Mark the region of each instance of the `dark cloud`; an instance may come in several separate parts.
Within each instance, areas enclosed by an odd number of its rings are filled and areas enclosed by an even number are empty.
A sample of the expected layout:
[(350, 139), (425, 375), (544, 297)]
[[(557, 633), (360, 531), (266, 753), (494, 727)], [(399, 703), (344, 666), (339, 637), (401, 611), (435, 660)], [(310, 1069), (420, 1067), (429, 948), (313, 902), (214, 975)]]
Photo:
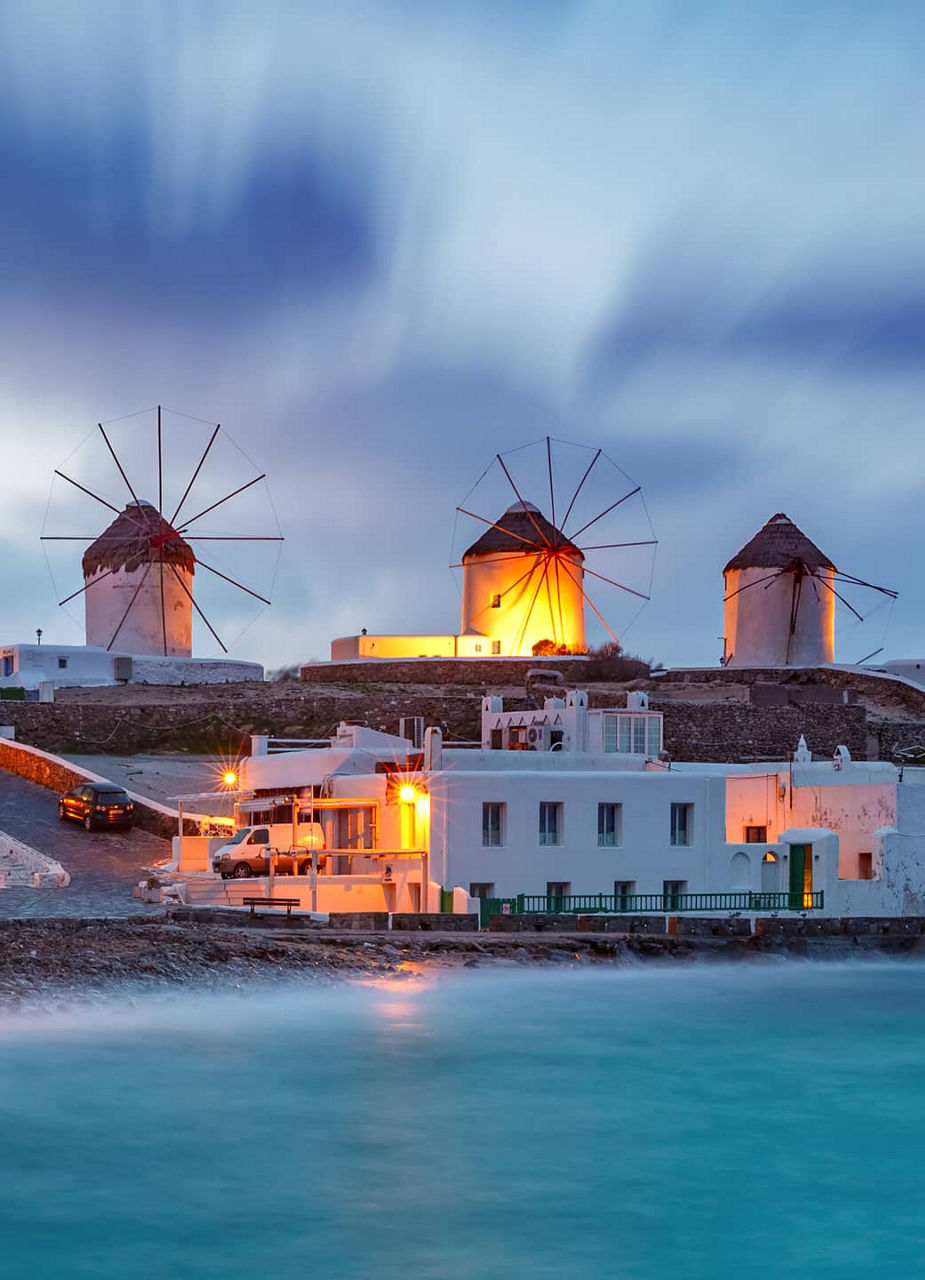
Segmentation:
[(348, 176), (321, 161), (306, 138), (295, 155), (261, 157), (238, 196), (213, 217), (199, 208), (187, 220), (170, 207), (170, 190), (151, 188), (151, 161), (143, 131), (130, 126), (115, 132), (102, 149), (67, 133), (35, 139), (9, 123), (0, 135), (0, 167), (4, 175), (4, 195), (0, 207), (0, 260), (7, 292), (24, 289), (65, 299), (81, 293), (89, 303), (181, 310), (221, 322), (228, 308), (308, 293), (317, 299), (377, 272), (379, 248), (370, 187), (356, 169)]
[[(715, 363), (740, 359), (820, 365), (855, 373), (925, 369), (925, 268), (909, 262), (903, 271), (810, 266), (769, 286), (760, 272), (752, 278), (741, 266), (747, 255), (727, 245), (728, 257), (686, 259), (675, 245), (667, 244), (637, 270), (629, 295), (590, 343), (586, 366), (591, 383), (607, 386), (646, 362), (678, 358)], [(741, 264), (730, 272), (730, 260)]]

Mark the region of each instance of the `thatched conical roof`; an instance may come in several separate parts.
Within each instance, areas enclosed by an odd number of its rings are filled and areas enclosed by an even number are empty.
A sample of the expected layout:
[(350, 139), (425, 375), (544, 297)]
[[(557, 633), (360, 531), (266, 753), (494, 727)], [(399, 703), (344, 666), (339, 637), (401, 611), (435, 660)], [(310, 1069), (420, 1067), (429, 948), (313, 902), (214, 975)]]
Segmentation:
[(499, 553), (522, 552), (536, 555), (547, 548), (543, 538), (548, 540), (550, 547), (571, 552), (583, 559), (582, 552), (531, 503), (518, 501), (506, 510), (491, 527), (487, 527), (477, 541), (465, 551), (462, 558)]
[(800, 563), (807, 569), (834, 569), (834, 565), (814, 543), (783, 513), (776, 513), (766, 524), (725, 566), (724, 573), (749, 568), (776, 568), (785, 569)]
[(129, 503), (125, 508), (84, 553), (82, 563), (84, 576), (89, 578), (101, 570), (124, 570), (130, 573), (147, 563), (169, 563), (193, 573), (195, 566), (194, 551), (166, 519), (148, 502)]

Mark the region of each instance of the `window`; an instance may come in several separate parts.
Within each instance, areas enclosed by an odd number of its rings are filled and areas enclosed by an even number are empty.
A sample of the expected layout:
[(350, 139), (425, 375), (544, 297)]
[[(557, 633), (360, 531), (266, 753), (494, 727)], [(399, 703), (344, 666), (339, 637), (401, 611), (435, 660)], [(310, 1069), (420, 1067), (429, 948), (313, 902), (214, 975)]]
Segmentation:
[(477, 642), (474, 646), (474, 653), (478, 654), (482, 653), (482, 644)]
[(551, 846), (561, 844), (562, 825), (562, 805), (555, 802), (540, 802), (539, 809), (539, 842), (541, 846)]
[(491, 647), (491, 653), (494, 655), (501, 655), (501, 640), (493, 640)]
[(670, 843), (674, 846), (686, 846), (692, 844), (693, 828), (693, 805), (685, 803), (671, 803), (671, 818)]
[(482, 847), (501, 847), (504, 842), (504, 818), (505, 804), (485, 801), (482, 806)]
[(663, 882), (663, 910), (677, 910), (680, 906), (680, 896), (686, 892), (687, 882), (678, 880), (667, 880)]
[(59, 669), (66, 669), (68, 665), (68, 659), (65, 657), (58, 657), (57, 664)]
[(745, 843), (767, 843), (767, 826), (747, 825), (745, 828)]
[(269, 831), (265, 828), (261, 828), (254, 831), (246, 843), (256, 845), (260, 844), (269, 845)]
[(491, 598), (491, 608), (495, 609), (501, 607), (501, 593), (494, 593)]
[(471, 882), (469, 889), (469, 896), (477, 899), (492, 898), (495, 896), (495, 886), (493, 882)]
[(858, 878), (868, 880), (872, 879), (872, 852), (859, 852), (858, 857)]
[(561, 900), (571, 894), (571, 882), (547, 882), (546, 891), (547, 899), (552, 900), (548, 904), (551, 910), (561, 909)]
[(662, 749), (661, 728), (661, 717), (657, 714), (647, 714), (633, 715), (625, 713), (612, 713), (603, 715), (603, 749), (605, 753), (615, 753), (645, 755), (656, 758)]
[(636, 881), (614, 881), (614, 892), (615, 908), (618, 910), (626, 910), (629, 904), (628, 899), (636, 893)]
[(6, 676), (12, 675), (14, 671), (14, 659), (12, 655), (8, 655), (3, 657), (3, 675)]
[(599, 803), (598, 808), (598, 847), (618, 847), (622, 842), (622, 805), (615, 803)]

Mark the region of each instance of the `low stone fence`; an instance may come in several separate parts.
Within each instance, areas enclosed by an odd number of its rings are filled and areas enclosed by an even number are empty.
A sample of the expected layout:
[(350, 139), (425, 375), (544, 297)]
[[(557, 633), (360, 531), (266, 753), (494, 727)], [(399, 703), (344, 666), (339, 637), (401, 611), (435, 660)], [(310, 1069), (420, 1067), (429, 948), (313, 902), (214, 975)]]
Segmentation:
[(346, 931), (354, 931), (371, 932), (386, 931), (389, 927), (388, 912), (330, 912), (328, 918), (328, 924), (331, 929)]
[(472, 932), (478, 931), (479, 926), (478, 914), (447, 913), (393, 913), (391, 928), (396, 931)]
[(557, 933), (573, 933), (578, 932), (636, 934), (666, 934), (666, 918), (662, 916), (549, 914), (532, 914), (510, 915), (494, 914), (489, 917), (488, 928), (490, 932), (507, 933), (523, 932), (536, 933), (550, 932)]
[[(116, 786), (111, 780), (81, 768), (67, 761), (31, 746), (0, 738), (0, 768), (60, 794), (75, 786), (90, 783), (107, 783)], [(178, 813), (145, 797), (129, 792), (135, 804), (134, 817), (135, 825), (168, 840), (178, 833)], [(184, 834), (199, 835), (201, 815), (188, 815), (184, 820)]]
[(755, 918), (754, 929), (755, 935), (773, 939), (810, 938), (817, 937), (925, 937), (925, 918), (918, 917), (868, 918), (863, 917), (821, 918), (775, 918)]
[(674, 916), (668, 918), (668, 933), (673, 936), (684, 937), (750, 937), (752, 933), (752, 919), (745, 917), (700, 917)]

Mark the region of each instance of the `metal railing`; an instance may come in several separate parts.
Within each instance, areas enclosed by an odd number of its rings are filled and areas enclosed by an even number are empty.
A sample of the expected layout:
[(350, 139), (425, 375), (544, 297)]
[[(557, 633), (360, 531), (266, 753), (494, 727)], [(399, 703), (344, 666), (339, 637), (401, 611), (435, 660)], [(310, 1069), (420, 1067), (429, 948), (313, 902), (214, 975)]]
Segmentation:
[(479, 903), (481, 923), (486, 924), (490, 915), (567, 914), (638, 914), (695, 912), (794, 911), (821, 910), (824, 906), (824, 890), (812, 892), (796, 892), (662, 893), (656, 894), (527, 895), (521, 894), (511, 898), (482, 898)]

